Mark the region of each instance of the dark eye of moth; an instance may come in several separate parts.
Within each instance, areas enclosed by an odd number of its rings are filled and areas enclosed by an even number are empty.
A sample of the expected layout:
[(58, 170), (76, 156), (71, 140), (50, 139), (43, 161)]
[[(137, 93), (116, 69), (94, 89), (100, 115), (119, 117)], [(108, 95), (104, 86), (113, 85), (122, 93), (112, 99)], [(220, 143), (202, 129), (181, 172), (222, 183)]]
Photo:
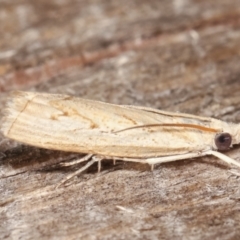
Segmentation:
[(220, 150), (226, 150), (230, 148), (232, 142), (232, 138), (230, 134), (228, 133), (219, 133), (221, 134), (217, 134), (215, 137), (215, 143), (219, 151)]

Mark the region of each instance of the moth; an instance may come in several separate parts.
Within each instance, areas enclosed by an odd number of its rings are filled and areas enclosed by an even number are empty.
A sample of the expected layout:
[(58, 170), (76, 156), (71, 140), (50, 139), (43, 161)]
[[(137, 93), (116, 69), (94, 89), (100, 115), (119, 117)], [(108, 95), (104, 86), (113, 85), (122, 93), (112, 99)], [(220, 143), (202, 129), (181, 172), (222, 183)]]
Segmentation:
[[(4, 109), (5, 115), (2, 121), (1, 131), (3, 132), (4, 136), (17, 141), (42, 148), (72, 152), (87, 153), (85, 157), (77, 161), (77, 163), (84, 161), (90, 160), (86, 165), (78, 170), (74, 175), (78, 174), (86, 169), (95, 162), (98, 161), (100, 170), (101, 159), (108, 159), (130, 161), (150, 164), (153, 168), (155, 164), (210, 155), (213, 155), (227, 163), (240, 167), (240, 162), (233, 159), (220, 152), (230, 149), (233, 145), (240, 143), (240, 125), (221, 121), (213, 118), (196, 116), (195, 115), (169, 112), (151, 108), (134, 106), (117, 105), (65, 95), (16, 91), (11, 94)], [(68, 177), (69, 180), (73, 175)]]

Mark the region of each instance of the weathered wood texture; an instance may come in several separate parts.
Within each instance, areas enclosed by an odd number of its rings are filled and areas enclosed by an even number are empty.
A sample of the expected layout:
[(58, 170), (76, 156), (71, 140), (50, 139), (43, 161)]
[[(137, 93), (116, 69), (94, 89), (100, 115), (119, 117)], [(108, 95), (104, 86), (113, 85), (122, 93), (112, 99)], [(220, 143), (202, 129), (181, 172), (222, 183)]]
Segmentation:
[[(214, 117), (240, 123), (240, 1), (210, 0), (151, 0), (147, 1), (135, 0), (112, 1), (96, 0), (56, 0), (20, 1), (0, 1), (0, 109), (2, 109), (8, 90), (18, 89), (68, 94), (115, 103), (141, 105)], [(240, 239), (240, 169), (234, 169), (213, 157), (209, 157), (163, 164), (151, 172), (149, 166), (133, 163), (118, 162), (115, 166), (110, 162), (103, 162), (103, 171), (98, 174), (96, 165), (72, 181), (66, 187), (55, 189), (56, 184), (75, 169), (59, 168), (58, 163), (80, 157), (76, 154), (50, 151), (26, 146), (9, 140), (0, 135), (0, 233), (1, 239)], [(240, 161), (240, 148), (236, 147), (226, 154)]]

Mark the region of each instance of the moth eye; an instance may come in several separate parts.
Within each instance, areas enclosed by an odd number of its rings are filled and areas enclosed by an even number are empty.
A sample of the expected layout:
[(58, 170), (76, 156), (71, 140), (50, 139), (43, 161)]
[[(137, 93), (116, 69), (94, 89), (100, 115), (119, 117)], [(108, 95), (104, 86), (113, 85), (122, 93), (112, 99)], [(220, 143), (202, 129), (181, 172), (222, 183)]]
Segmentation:
[(232, 142), (232, 138), (230, 134), (228, 133), (219, 133), (221, 134), (217, 134), (215, 137), (215, 143), (219, 151), (220, 150), (226, 150), (230, 148)]

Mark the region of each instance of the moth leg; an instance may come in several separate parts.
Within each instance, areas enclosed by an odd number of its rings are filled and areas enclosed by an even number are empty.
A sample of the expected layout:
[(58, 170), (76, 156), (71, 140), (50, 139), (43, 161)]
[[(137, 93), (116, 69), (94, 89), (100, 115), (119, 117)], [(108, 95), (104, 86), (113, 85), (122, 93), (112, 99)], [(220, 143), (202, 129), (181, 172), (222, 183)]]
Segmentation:
[(237, 161), (229, 157), (228, 156), (216, 151), (210, 150), (206, 152), (208, 156), (209, 155), (213, 155), (225, 162), (229, 164), (232, 164), (238, 167), (240, 167), (240, 162)]
[(98, 173), (100, 173), (101, 169), (101, 163), (102, 159), (100, 157), (98, 160)]
[(60, 182), (56, 187), (57, 188), (59, 187), (74, 177), (78, 175), (84, 171), (96, 162), (100, 160), (100, 162), (103, 158), (95, 156), (93, 156), (91, 161), (90, 161), (81, 168), (76, 171), (72, 174), (69, 175)]
[(161, 157), (145, 159), (145, 162), (151, 165), (159, 163), (168, 162), (174, 161), (181, 160), (198, 157), (209, 155), (211, 155), (215, 156), (225, 162), (229, 164), (232, 164), (236, 166), (240, 167), (240, 163), (233, 159), (219, 152), (211, 150), (208, 150), (206, 151), (194, 153), (190, 153), (178, 155)]
[(151, 171), (155, 170), (154, 169), (154, 166), (156, 165), (152, 164), (151, 165)]
[(71, 161), (72, 162), (66, 162), (60, 163), (60, 166), (67, 167), (79, 164), (80, 163), (88, 160), (93, 157), (93, 154), (88, 154), (83, 157), (79, 159)]
[[(177, 155), (166, 156), (150, 158), (127, 158), (115, 157), (111, 157), (115, 160), (120, 160), (125, 161), (142, 163), (146, 164), (147, 162), (150, 166), (151, 164), (151, 169), (153, 170), (155, 164), (166, 162), (169, 162), (174, 161), (187, 159), (201, 156), (210, 155), (210, 153), (202, 152), (195, 152), (193, 153), (189, 153)], [(104, 157), (107, 158), (109, 157)]]
[[(115, 157), (111, 157), (109, 158), (113, 158), (113, 162), (114, 166), (116, 164), (116, 160), (119, 160), (133, 162), (144, 163), (144, 164), (146, 163), (146, 159), (140, 159), (142, 158), (137, 159), (131, 158), (127, 158)], [(154, 169), (155, 164), (150, 164), (151, 166), (151, 171), (155, 170)], [(107, 158), (109, 157), (104, 157)]]
[(206, 152), (193, 152), (195, 153), (190, 153), (175, 155), (159, 157), (152, 158), (148, 158), (144, 160), (143, 159), (144, 163), (147, 163), (151, 165), (151, 167), (155, 164), (167, 162), (177, 161), (179, 160), (183, 160), (191, 158), (199, 157), (201, 156), (210, 155), (210, 153)]

